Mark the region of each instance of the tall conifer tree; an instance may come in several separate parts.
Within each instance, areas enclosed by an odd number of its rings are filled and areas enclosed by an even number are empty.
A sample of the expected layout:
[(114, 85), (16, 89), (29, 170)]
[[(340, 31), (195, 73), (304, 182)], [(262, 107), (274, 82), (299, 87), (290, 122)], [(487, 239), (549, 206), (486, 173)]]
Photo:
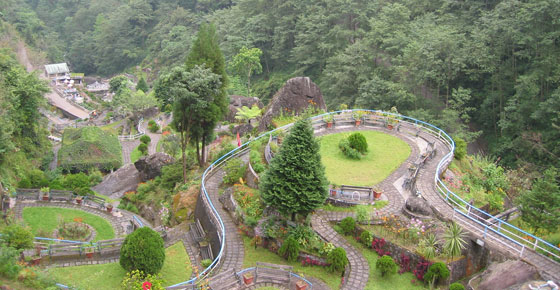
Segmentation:
[(292, 128), (290, 133), (283, 143), (277, 156), (272, 160), (269, 168), (264, 175), (261, 181), (260, 186), (263, 199), (269, 205), (286, 215), (291, 215), (293, 221), (296, 214), (306, 215), (325, 202), (327, 196), (328, 184), (325, 174), (325, 170), (321, 163), (319, 151), (319, 144), (313, 134), (313, 130), (308, 120), (299, 120)]

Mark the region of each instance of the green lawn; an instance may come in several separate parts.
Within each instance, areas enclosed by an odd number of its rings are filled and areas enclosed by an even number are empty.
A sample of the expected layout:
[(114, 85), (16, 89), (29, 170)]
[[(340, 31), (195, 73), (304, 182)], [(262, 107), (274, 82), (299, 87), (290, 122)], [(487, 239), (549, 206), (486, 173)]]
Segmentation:
[(33, 233), (36, 235), (40, 229), (52, 232), (58, 225), (58, 217), (60, 216), (67, 221), (74, 221), (74, 218), (82, 218), (83, 222), (93, 227), (97, 233), (94, 241), (111, 239), (115, 238), (115, 233), (110, 223), (106, 220), (100, 217), (80, 210), (68, 209), (53, 207), (27, 207), (23, 209), (23, 219), (25, 223), (31, 227)]
[(250, 243), (251, 239), (245, 236), (243, 238), (245, 251), (244, 255), (243, 268), (247, 268), (256, 266), (256, 262), (264, 262), (268, 263), (289, 265), (294, 267), (294, 272), (299, 275), (305, 278), (308, 277), (313, 277), (321, 280), (325, 283), (332, 289), (340, 289), (341, 273), (339, 272), (331, 273), (325, 268), (317, 266), (303, 266), (298, 262), (289, 262), (269, 250), (259, 247), (256, 249)]
[[(381, 277), (380, 272), (375, 269), (375, 264), (378, 258), (377, 253), (365, 247), (354, 239), (350, 237), (346, 236), (347, 241), (361, 252), (368, 262), (369, 266), (369, 279), (366, 285), (366, 290), (382, 290), (393, 289), (397, 290), (402, 289), (402, 290), (417, 289), (428, 289), (422, 282), (418, 282), (415, 276), (410, 272), (406, 272), (402, 274), (397, 273), (389, 276)], [(417, 281), (413, 284), (411, 281)]]
[[(326, 211), (345, 212), (353, 212), (357, 210), (357, 206), (345, 207), (339, 206), (335, 206), (331, 204), (325, 204), (320, 208)], [(379, 200), (381, 201), (376, 201), (374, 205), (361, 205), (367, 207), (368, 211), (371, 213), (386, 206), (389, 202), (386, 200)]]
[(136, 162), (139, 159), (143, 156), (141, 152), (142, 151), (139, 151), (138, 147), (137, 147), (133, 149), (133, 150), (130, 154), (130, 158), (132, 163)]
[(358, 131), (365, 136), (368, 143), (368, 153), (360, 160), (349, 159), (342, 153), (338, 147), (340, 140), (350, 135), (349, 133), (342, 133), (327, 135), (320, 138), (320, 142), (321, 146), (320, 151), (322, 162), (326, 168), (326, 174), (327, 178), (331, 183), (341, 185), (372, 186), (382, 181), (401, 165), (408, 157), (411, 152), (411, 148), (407, 143), (396, 137), (376, 131)]
[[(59, 268), (52, 268), (47, 271), (57, 282), (65, 285), (77, 287), (80, 289), (120, 289), (120, 285), (126, 272), (118, 263), (108, 263), (109, 264), (79, 266)], [(166, 258), (160, 274), (165, 281), (164, 285), (173, 285), (190, 279), (192, 273), (192, 269), (189, 258), (182, 243), (183, 242), (179, 242), (166, 249)]]

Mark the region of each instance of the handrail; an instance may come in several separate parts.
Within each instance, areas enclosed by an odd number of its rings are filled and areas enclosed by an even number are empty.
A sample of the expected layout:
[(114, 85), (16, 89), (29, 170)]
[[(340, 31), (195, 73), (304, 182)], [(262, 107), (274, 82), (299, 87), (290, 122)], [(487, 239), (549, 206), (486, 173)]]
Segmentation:
[(142, 125), (144, 118), (143, 120), (143, 116), (139, 121), (137, 128), (138, 133), (134, 135), (118, 135), (118, 139), (121, 140), (133, 140), (145, 135), (145, 129), (144, 131), (141, 127), (141, 123)]
[(139, 227), (144, 227), (144, 225), (142, 221), (135, 215), (133, 215), (133, 219), (138, 223)]

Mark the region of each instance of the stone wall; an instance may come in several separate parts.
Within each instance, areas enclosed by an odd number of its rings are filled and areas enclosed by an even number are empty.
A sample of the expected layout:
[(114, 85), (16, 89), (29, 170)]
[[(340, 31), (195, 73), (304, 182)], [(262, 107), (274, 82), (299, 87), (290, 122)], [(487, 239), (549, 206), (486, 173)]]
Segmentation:
[(254, 170), (251, 165), (251, 162), (248, 162), (248, 164), (246, 172), (244, 177), (246, 182), (247, 182), (247, 185), (252, 188), (258, 189), (259, 180), (259, 176), (258, 175)]
[(202, 226), (206, 232), (208, 237), (210, 246), (211, 246), (214, 257), (219, 253), (220, 249), (220, 242), (218, 234), (219, 227), (215, 220), (211, 217), (213, 216), (211, 209), (203, 197), (204, 193), (201, 192), (198, 196), (194, 214), (195, 218), (199, 219)]

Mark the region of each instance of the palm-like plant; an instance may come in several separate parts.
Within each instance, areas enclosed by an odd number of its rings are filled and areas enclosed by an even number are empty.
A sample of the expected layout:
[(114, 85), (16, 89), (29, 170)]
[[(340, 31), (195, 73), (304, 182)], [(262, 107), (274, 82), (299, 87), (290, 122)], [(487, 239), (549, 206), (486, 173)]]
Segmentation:
[(459, 225), (454, 222), (452, 222), (448, 227), (443, 236), (445, 241), (443, 248), (447, 255), (451, 257), (451, 259), (456, 256), (460, 256), (461, 252), (465, 247), (466, 242), (465, 240), (466, 234)]
[(420, 241), (419, 246), (419, 251), (425, 258), (429, 260), (434, 258), (436, 255), (436, 251), (438, 242), (435, 236), (436, 235), (429, 233), (425, 238)]
[(257, 105), (253, 105), (250, 109), (246, 106), (241, 107), (243, 108), (237, 108), (238, 113), (237, 111), (235, 118), (235, 119), (240, 120), (243, 122), (248, 122), (252, 119), (259, 117), (261, 114), (261, 110)]

